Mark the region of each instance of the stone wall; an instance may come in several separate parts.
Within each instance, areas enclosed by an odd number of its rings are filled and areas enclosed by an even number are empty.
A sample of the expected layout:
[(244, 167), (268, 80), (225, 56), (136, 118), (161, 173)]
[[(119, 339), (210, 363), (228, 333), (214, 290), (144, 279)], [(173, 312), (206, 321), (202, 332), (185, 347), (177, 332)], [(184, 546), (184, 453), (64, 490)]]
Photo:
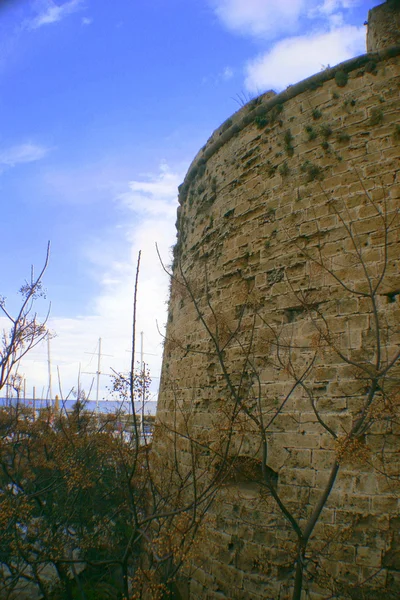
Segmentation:
[(389, 0), (369, 11), (368, 18), (367, 52), (375, 52), (379, 50), (400, 44), (400, 4), (399, 0)]
[[(198, 470), (210, 480), (224, 462), (220, 485), (191, 574), (190, 598), (286, 599), (292, 597), (298, 548), (296, 533), (278, 506), (273, 489), (304, 531), (326, 488), (336, 463), (338, 476), (312, 534), (305, 557), (307, 564), (302, 598), (397, 598), (400, 589), (399, 446), (399, 368), (391, 365), (400, 345), (400, 222), (400, 181), (399, 48), (390, 48), (349, 61), (291, 87), (278, 96), (271, 91), (253, 101), (225, 122), (212, 136), (192, 164), (179, 193), (178, 232), (157, 421), (186, 436), (172, 449), (170, 439), (155, 435), (154, 449), (161, 457), (177, 450), (180, 463), (193, 468), (193, 445), (187, 441), (188, 432), (197, 449)], [(367, 399), (379, 368), (382, 374), (371, 407)], [(365, 429), (356, 429), (361, 418)]]

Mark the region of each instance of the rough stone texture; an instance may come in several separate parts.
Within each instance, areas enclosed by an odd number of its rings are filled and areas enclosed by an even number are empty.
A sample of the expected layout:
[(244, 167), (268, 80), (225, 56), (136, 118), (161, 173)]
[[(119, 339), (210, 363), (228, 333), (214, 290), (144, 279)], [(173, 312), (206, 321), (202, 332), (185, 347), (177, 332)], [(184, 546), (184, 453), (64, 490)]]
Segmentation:
[[(188, 432), (206, 448), (220, 449), (227, 431), (226, 420), (232, 398), (206, 329), (218, 338), (234, 389), (247, 389), (246, 402), (253, 396), (265, 418), (274, 413), (276, 403), (289, 395), (294, 376), (307, 366), (316, 350), (317, 358), (307, 381), (324, 422), (340, 436), (350, 429), (361, 408), (366, 386), (350, 364), (372, 351), (374, 320), (367, 298), (344, 289), (342, 282), (362, 292), (370, 281), (377, 283), (386, 262), (385, 278), (379, 291), (378, 304), (388, 356), (393, 356), (400, 343), (399, 219), (392, 220), (386, 245), (380, 213), (386, 210), (391, 220), (400, 207), (399, 51), (387, 51), (350, 61), (276, 95), (270, 92), (243, 108), (217, 130), (193, 161), (181, 190), (177, 241), (157, 420), (175, 429)], [(343, 458), (336, 485), (317, 524), (309, 550), (309, 569), (302, 598), (317, 600), (328, 598), (398, 598), (400, 586), (399, 553), (399, 424), (385, 418), (372, 425), (363, 439), (369, 457), (385, 455), (385, 468), (355, 452)], [(244, 469), (221, 487), (191, 580), (190, 599), (286, 599), (292, 597), (295, 536), (269, 493), (261, 486), (258, 471), (261, 458), (260, 437), (250, 418), (237, 420), (230, 453), (249, 459)], [(269, 430), (268, 468), (275, 474), (278, 492), (303, 525), (313, 509), (327, 481), (338, 449), (325, 428), (318, 422), (307, 395), (298, 388), (290, 396)], [(331, 338), (331, 346), (322, 350), (311, 312), (304, 309), (305, 294), (308, 303), (324, 314)], [(198, 463), (211, 473), (217, 462), (209, 451), (199, 452)], [(171, 453), (170, 441), (155, 434), (154, 449), (160, 455)], [(177, 447), (180, 463), (192, 465), (188, 444), (181, 439)], [(276, 334), (283, 347), (277, 353)], [(333, 347), (349, 358), (344, 362)], [(355, 248), (362, 252), (362, 263)]]
[(391, 46), (400, 45), (400, 4), (399, 0), (386, 0), (388, 1), (370, 10), (368, 16), (367, 52), (376, 52)]

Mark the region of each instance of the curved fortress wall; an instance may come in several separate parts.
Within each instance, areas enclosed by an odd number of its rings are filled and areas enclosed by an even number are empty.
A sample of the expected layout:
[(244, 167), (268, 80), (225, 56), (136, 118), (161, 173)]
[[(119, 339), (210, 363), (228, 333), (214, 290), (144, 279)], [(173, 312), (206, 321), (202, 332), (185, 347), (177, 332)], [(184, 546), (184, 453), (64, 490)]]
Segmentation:
[[(220, 127), (193, 161), (181, 190), (177, 241), (157, 419), (174, 430), (185, 430), (206, 449), (198, 460), (211, 474), (230, 430), (229, 454), (252, 461), (255, 470), (264, 457), (259, 429), (250, 416), (252, 409), (265, 418), (275, 415), (268, 433), (268, 468), (274, 473), (276, 490), (304, 524), (324, 490), (335, 458), (341, 451), (325, 425), (341, 440), (350, 431), (362, 411), (366, 384), (357, 365), (374, 363), (376, 352), (376, 328), (368, 288), (377, 285), (376, 304), (382, 329), (381, 350), (387, 361), (396, 354), (400, 340), (399, 220), (394, 216), (400, 207), (400, 48), (393, 47), (346, 62), (293, 86), (277, 96), (272, 91), (251, 102)], [(355, 591), (362, 585), (384, 591), (385, 598), (395, 598), (400, 588), (398, 454), (398, 425), (375, 419), (360, 438), (365, 450), (344, 451), (336, 483), (312, 535), (309, 570), (304, 585), (310, 599), (320, 600), (333, 591), (341, 598), (365, 598)], [(289, 598), (293, 587), (294, 535), (272, 497), (260, 489), (255, 477), (226, 479), (218, 493), (191, 579), (190, 598)], [(190, 466), (193, 458), (183, 440), (172, 449), (170, 438), (155, 437), (154, 450), (161, 456), (177, 451), (181, 464)], [(232, 388), (241, 394), (247, 410), (231, 420)], [(373, 458), (385, 452), (385, 467)], [(387, 385), (388, 398), (396, 392)], [(304, 372), (305, 388), (298, 384)], [(395, 382), (399, 371), (390, 373)]]

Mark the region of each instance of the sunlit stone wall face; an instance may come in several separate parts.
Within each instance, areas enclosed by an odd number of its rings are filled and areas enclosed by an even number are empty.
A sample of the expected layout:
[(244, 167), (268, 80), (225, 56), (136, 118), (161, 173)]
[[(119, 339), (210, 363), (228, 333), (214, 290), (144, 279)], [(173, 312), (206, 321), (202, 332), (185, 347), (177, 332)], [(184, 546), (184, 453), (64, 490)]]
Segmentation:
[[(398, 51), (381, 50), (380, 54), (361, 57), (319, 74), (276, 96), (271, 92), (251, 102), (218, 128), (196, 157), (181, 188), (178, 233), (157, 420), (179, 435), (169, 434), (159, 425), (152, 451), (161, 460), (176, 457), (189, 473), (194, 464), (190, 438), (195, 441), (200, 488), (218, 468), (219, 456), (229, 444), (229, 456), (246, 457), (253, 466), (254, 476), (227, 478), (219, 491), (194, 559), (195, 570), (190, 573), (190, 598), (291, 598), (296, 536), (269, 493), (258, 483), (257, 467), (263, 459), (260, 432), (250, 414), (263, 415), (264, 421), (276, 415), (268, 431), (268, 466), (277, 475), (276, 490), (304, 526), (327, 484), (331, 468), (340, 450), (321, 420), (341, 439), (350, 431), (365, 401), (366, 383), (355, 365), (376, 360), (376, 330), (369, 289), (377, 284), (376, 305), (381, 325), (383, 361), (395, 355), (400, 341), (399, 219), (394, 215), (400, 208), (400, 133), (399, 110), (400, 72)], [(388, 414), (369, 426), (358, 447), (341, 455), (341, 465), (335, 486), (322, 513), (309, 546), (309, 570), (304, 583), (309, 598), (320, 600), (335, 592), (339, 598), (355, 598), (362, 583), (374, 598), (394, 598), (400, 588), (399, 523), (398, 513), (399, 427)], [(238, 390), (247, 410), (229, 422)], [(398, 368), (386, 392), (395, 404)], [(290, 392), (311, 364), (306, 376), (307, 391), (298, 385)], [(317, 405), (318, 420), (309, 395)], [(275, 409), (287, 398), (278, 415)]]

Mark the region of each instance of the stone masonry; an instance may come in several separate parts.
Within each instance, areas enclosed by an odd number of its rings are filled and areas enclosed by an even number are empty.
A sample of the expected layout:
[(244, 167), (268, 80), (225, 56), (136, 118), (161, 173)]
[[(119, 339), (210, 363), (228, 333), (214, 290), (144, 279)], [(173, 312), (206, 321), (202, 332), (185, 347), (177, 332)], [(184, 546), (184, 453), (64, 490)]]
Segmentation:
[[(399, 19), (398, 3), (389, 2), (369, 12), (368, 54), (328, 69), (277, 94), (271, 91), (250, 102), (218, 128), (195, 158), (180, 190), (174, 265), (157, 422), (186, 435), (173, 449), (170, 438), (155, 434), (153, 451), (161, 457), (175, 452), (190, 473), (193, 457), (187, 439), (188, 431), (197, 449), (198, 470), (209, 482), (224, 462), (217, 495), (205, 524), (206, 532), (186, 573), (189, 579), (188, 597), (195, 599), (288, 599), (292, 597), (297, 559), (296, 534), (276, 502), (271, 485), (302, 527), (306, 526), (325, 490), (335, 464), (339, 465), (337, 476), (306, 549), (302, 599), (396, 599), (400, 597), (399, 433), (400, 373), (395, 358), (400, 346), (400, 160), (400, 52), (398, 30), (388, 27)], [(380, 368), (373, 404), (367, 402)]]

